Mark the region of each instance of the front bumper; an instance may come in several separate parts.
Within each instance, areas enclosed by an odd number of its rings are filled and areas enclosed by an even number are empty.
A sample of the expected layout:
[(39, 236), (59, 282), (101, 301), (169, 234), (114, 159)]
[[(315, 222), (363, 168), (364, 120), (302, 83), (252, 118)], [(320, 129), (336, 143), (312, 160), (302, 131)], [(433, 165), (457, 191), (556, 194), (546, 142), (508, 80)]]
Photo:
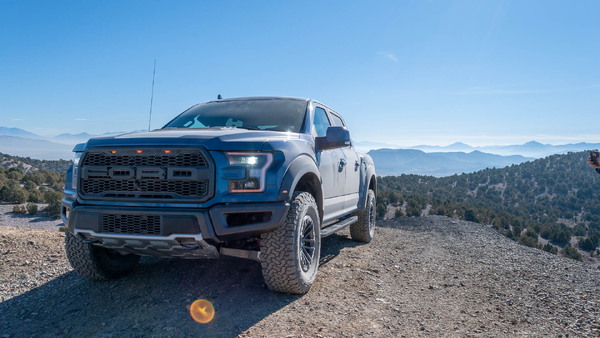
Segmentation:
[(65, 199), (62, 202), (62, 216), (69, 232), (81, 237), (85, 240), (105, 247), (146, 255), (196, 258), (218, 256), (217, 248), (221, 243), (237, 239), (251, 237), (273, 230), (283, 223), (290, 205), (284, 202), (268, 203), (232, 203), (216, 205), (208, 209), (201, 209), (168, 207), (125, 207), (80, 205), (77, 201)]

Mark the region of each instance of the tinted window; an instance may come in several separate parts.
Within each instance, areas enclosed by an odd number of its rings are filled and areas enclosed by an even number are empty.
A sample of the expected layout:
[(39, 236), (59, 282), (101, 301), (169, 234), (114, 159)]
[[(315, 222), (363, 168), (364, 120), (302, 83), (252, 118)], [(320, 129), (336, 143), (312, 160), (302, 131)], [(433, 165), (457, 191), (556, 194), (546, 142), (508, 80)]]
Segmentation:
[(344, 122), (342, 120), (338, 115), (334, 114), (330, 114), (334, 126), (345, 126)]
[(237, 100), (212, 102), (196, 106), (190, 109), (167, 124), (164, 128), (200, 128), (223, 127), (235, 127), (248, 129), (267, 130), (290, 132), (300, 132), (306, 115), (307, 102), (299, 100), (269, 99), (263, 100)]
[(321, 137), (326, 136), (326, 132), (327, 128), (331, 125), (328, 119), (326, 111), (321, 108), (317, 107), (315, 108), (314, 119), (314, 125), (316, 134)]

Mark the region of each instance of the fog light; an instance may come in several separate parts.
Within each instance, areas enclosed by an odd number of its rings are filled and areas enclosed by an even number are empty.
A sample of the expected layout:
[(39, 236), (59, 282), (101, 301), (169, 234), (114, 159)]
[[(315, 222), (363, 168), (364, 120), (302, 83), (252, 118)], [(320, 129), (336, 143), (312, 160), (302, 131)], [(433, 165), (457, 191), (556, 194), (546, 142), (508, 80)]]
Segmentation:
[(269, 222), (271, 220), (272, 212), (267, 211), (265, 212), (258, 212), (236, 213), (228, 213), (226, 217), (227, 225), (230, 226), (238, 226), (254, 224), (263, 223)]

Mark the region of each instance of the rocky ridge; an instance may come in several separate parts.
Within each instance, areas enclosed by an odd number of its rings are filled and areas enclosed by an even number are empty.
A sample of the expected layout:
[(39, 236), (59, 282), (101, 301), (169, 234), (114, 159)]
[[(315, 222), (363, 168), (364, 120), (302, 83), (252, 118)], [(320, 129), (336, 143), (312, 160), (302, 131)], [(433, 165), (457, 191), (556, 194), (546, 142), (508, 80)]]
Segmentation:
[[(61, 232), (0, 227), (0, 337), (41, 336), (188, 336), (255, 337), (288, 336), (292, 337), (477, 335), (494, 336), (521, 335), (549, 335), (600, 336), (600, 271), (575, 261), (519, 245), (484, 225), (437, 216), (400, 218), (379, 222), (374, 241), (366, 245), (352, 242), (347, 231), (324, 239), (320, 271), (316, 283), (307, 295), (295, 296), (270, 293), (262, 281), (259, 263), (234, 259), (196, 261), (143, 258), (139, 267), (133, 274), (111, 282), (90, 282), (73, 272), (66, 261), (62, 247), (64, 236)], [(190, 319), (189, 305), (198, 298), (209, 299), (215, 306), (216, 316), (210, 324), (198, 324)]]

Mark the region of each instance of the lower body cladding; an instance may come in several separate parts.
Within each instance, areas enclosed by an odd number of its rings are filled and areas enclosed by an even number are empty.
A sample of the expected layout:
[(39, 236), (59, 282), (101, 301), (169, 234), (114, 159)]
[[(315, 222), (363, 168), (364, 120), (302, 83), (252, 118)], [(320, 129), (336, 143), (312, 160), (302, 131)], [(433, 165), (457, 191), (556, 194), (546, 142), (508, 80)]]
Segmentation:
[(190, 258), (217, 258), (221, 255), (225, 255), (258, 260), (259, 252), (227, 247), (227, 242), (254, 237), (277, 228), (284, 220), (290, 204), (282, 203), (228, 204), (215, 206), (209, 209), (137, 207), (83, 206), (72, 200), (63, 200), (62, 216), (69, 232), (88, 243), (122, 252), (152, 256)]

